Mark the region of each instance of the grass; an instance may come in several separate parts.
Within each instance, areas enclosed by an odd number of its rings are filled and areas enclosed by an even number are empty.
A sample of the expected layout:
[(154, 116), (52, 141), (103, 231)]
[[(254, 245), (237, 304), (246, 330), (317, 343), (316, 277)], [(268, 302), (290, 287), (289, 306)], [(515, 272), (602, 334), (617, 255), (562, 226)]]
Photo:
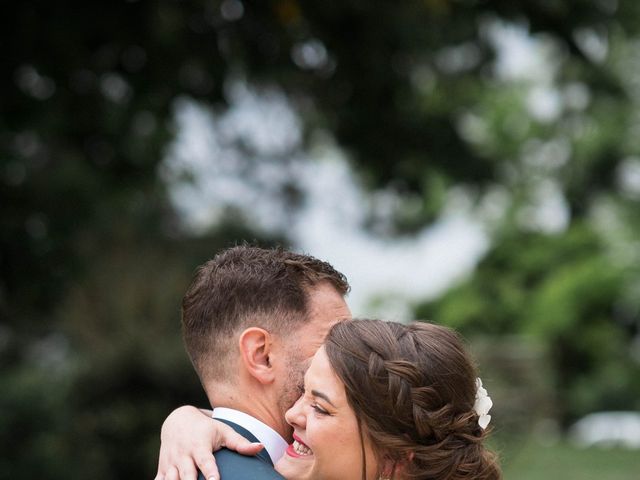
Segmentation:
[(596, 448), (581, 449), (562, 442), (552, 445), (543, 445), (530, 440), (517, 445), (513, 442), (497, 441), (505, 480), (640, 480), (640, 451), (617, 448), (608, 449)]

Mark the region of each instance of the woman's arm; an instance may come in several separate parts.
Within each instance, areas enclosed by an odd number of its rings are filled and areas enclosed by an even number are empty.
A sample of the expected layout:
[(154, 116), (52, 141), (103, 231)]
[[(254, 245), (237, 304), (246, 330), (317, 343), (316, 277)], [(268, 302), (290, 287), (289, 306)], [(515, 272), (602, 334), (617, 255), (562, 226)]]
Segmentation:
[(191, 406), (183, 406), (174, 410), (164, 421), (161, 431), (161, 442), (157, 474), (154, 480), (197, 480), (197, 468), (208, 479), (219, 479), (219, 473), (212, 452), (224, 447), (245, 455), (255, 455), (264, 447), (259, 443), (252, 443), (240, 435), (227, 425), (211, 418), (211, 411), (201, 410)]

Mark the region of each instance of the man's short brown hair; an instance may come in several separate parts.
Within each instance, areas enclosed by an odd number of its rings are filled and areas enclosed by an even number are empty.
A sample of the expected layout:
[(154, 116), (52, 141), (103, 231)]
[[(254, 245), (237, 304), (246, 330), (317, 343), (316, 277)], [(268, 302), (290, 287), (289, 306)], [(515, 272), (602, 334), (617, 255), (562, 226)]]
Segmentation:
[(297, 326), (308, 320), (309, 290), (319, 283), (328, 282), (343, 296), (350, 288), (344, 275), (337, 271), (329, 264), (308, 255), (298, 254), (282, 249), (267, 249), (249, 246), (237, 246), (220, 252), (211, 260), (199, 267), (182, 303), (182, 321), (183, 335), (187, 351), (202, 382), (211, 379), (220, 380), (229, 375), (228, 370), (236, 344), (231, 340), (235, 334), (251, 326), (261, 327), (274, 334), (284, 334), (295, 330)]

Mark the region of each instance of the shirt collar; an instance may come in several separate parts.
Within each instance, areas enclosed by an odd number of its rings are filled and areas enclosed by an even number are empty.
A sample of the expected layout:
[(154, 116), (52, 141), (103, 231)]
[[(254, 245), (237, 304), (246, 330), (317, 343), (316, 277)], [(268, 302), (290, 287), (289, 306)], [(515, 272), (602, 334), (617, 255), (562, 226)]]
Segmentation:
[(270, 427), (252, 416), (240, 411), (234, 409), (218, 407), (213, 410), (212, 418), (226, 420), (235, 423), (251, 432), (264, 446), (274, 465), (283, 455), (288, 446), (287, 442), (274, 430)]

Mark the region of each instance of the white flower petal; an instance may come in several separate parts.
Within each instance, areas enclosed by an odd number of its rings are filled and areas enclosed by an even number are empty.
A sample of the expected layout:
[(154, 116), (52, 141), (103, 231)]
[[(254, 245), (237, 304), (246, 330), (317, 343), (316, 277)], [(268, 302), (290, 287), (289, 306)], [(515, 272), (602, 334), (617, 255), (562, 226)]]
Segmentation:
[(478, 422), (479, 426), (483, 429), (487, 429), (486, 428), (490, 422), (491, 418), (491, 415), (486, 415), (486, 414), (480, 416)]
[(474, 409), (478, 415), (483, 415), (487, 414), (493, 405), (492, 401), (489, 396), (484, 396), (486, 397), (479, 398), (475, 401), (474, 405)]
[(482, 382), (480, 378), (476, 378), (476, 384), (477, 390), (473, 408), (478, 416), (478, 423), (484, 430), (490, 422), (491, 416), (487, 414), (494, 404), (489, 396), (486, 389), (482, 387)]

